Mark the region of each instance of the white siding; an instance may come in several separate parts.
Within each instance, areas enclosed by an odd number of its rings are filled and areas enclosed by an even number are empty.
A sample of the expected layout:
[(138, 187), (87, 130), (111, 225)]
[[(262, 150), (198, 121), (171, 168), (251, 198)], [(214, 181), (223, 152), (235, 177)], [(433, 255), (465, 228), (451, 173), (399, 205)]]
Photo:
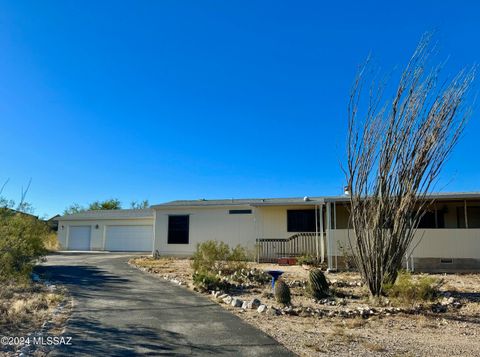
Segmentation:
[[(155, 248), (162, 254), (183, 255), (187, 255), (194, 252), (198, 243), (210, 240), (222, 241), (233, 247), (239, 244), (253, 250), (256, 238), (254, 220), (254, 214), (229, 214), (229, 209), (251, 209), (251, 207), (236, 207), (214, 207), (167, 209), (158, 209), (156, 213), (155, 232)], [(168, 232), (168, 215), (190, 215), (189, 230), (189, 244), (167, 244)]]

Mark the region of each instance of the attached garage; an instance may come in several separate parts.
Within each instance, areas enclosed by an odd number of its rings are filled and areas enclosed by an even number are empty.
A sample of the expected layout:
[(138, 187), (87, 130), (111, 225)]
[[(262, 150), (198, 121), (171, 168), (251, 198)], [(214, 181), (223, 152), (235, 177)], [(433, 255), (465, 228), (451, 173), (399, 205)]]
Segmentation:
[(115, 225), (106, 227), (105, 242), (105, 250), (112, 251), (128, 251), (151, 252), (153, 248), (153, 225)]
[(147, 209), (139, 209), (137, 210), (108, 210), (88, 211), (70, 215), (66, 215), (58, 218), (58, 239), (62, 250), (87, 251), (107, 251), (130, 252), (152, 252), (154, 237), (154, 215), (153, 210)]
[(80, 250), (78, 251), (90, 250), (91, 230), (91, 226), (72, 226), (68, 228), (70, 228), (68, 245), (70, 248), (70, 250)]

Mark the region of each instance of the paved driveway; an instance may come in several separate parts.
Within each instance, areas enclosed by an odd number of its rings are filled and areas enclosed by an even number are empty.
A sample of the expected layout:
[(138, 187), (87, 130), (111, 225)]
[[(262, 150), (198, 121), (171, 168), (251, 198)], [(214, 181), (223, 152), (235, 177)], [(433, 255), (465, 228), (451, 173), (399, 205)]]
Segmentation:
[(73, 345), (55, 350), (53, 355), (91, 356), (196, 355), (292, 356), (290, 352), (267, 335), (245, 323), (206, 298), (181, 287), (149, 275), (129, 266), (127, 256), (104, 254), (59, 254), (49, 256), (47, 262), (38, 268), (40, 273), (46, 273), (50, 280), (63, 284), (69, 288), (74, 300), (74, 308), (64, 336), (72, 336)]

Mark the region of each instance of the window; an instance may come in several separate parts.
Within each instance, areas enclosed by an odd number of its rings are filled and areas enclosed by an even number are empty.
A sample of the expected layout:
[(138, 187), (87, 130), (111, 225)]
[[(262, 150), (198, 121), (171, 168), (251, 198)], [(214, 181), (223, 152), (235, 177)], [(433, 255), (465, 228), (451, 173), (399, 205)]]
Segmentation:
[(229, 210), (229, 214), (252, 214), (252, 210), (250, 209), (238, 209), (234, 210)]
[(316, 232), (315, 225), (315, 210), (311, 209), (306, 209), (302, 210), (287, 210), (287, 232)]
[(435, 211), (427, 211), (420, 220), (418, 226), (418, 228), (430, 229), (433, 228), (445, 228), (444, 215), (443, 211), (439, 210), (437, 210), (435, 214)]
[[(468, 222), (468, 228), (480, 228), (480, 206), (467, 206)], [(461, 207), (457, 207), (457, 227), (460, 228), (464, 228), (466, 227), (465, 216), (465, 207), (463, 206)]]
[(168, 216), (168, 244), (189, 244), (189, 215), (177, 215), (175, 216)]

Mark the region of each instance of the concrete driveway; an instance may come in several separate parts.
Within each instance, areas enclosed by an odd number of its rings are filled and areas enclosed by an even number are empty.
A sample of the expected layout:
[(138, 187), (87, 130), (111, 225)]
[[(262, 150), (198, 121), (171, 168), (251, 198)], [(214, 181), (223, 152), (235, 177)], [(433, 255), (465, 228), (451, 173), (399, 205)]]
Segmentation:
[(70, 291), (74, 300), (74, 308), (64, 336), (71, 336), (73, 345), (54, 350), (53, 355), (96, 356), (217, 355), (266, 356), (292, 356), (290, 352), (267, 335), (242, 321), (205, 297), (130, 267), (127, 263), (129, 257), (124, 255), (98, 254), (59, 254), (49, 256), (47, 262), (38, 267), (39, 273), (44, 274), (52, 281), (65, 285)]

